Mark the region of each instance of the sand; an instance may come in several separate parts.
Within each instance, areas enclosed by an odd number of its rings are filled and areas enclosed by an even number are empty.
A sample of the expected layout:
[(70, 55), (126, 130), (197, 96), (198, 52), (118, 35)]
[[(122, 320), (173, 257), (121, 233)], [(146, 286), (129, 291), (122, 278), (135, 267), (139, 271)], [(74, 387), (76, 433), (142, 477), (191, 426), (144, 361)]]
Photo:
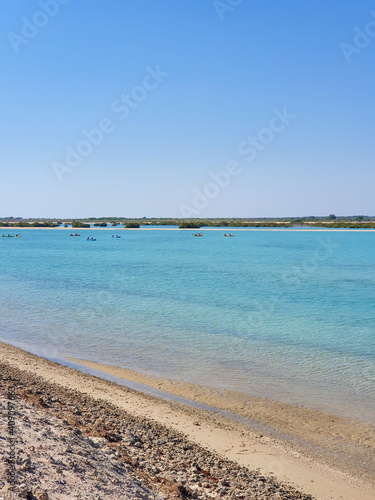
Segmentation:
[[(309, 409), (260, 399), (229, 392), (219, 393), (206, 388), (188, 384), (181, 384), (103, 365), (87, 363), (99, 370), (132, 380), (220, 408), (255, 421), (240, 422), (212, 411), (201, 410), (147, 395), (46, 360), (4, 343), (0, 343), (0, 363), (8, 363), (10, 367), (16, 367), (33, 376), (37, 375), (43, 381), (65, 390), (69, 390), (108, 404), (137, 418), (161, 425), (170, 432), (176, 432), (199, 450), (205, 450), (228, 462), (226, 467), (229, 476), (237, 465), (251, 471), (257, 470), (265, 477), (274, 476), (279, 484), (287, 484), (318, 499), (369, 500), (374, 498), (374, 461), (375, 435), (373, 426)], [(256, 496), (245, 496), (241, 498), (303, 498), (299, 496), (260, 496), (267, 493), (262, 491)], [(198, 498), (215, 498), (219, 494), (210, 492), (213, 496), (198, 496)], [(152, 489), (151, 481), (141, 487)], [(270, 482), (268, 488), (280, 490)], [(189, 475), (187, 485), (192, 483)], [(198, 456), (203, 451), (194, 451)], [(221, 497), (226, 497), (225, 488)]]

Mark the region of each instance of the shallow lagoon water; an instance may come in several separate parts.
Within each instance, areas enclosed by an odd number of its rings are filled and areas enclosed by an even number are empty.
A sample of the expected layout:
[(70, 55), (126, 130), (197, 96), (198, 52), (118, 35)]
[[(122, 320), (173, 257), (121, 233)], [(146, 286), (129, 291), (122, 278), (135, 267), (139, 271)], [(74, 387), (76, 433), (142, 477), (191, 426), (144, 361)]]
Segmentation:
[[(47, 357), (56, 358), (67, 355), (124, 367), (151, 374), (315, 407), (343, 415), (375, 421), (375, 292), (375, 232), (261, 230), (239, 231), (229, 228), (236, 238), (223, 238), (224, 230), (202, 230), (204, 238), (192, 238), (193, 231), (164, 230), (130, 231), (112, 228), (108, 230), (80, 230), (81, 237), (69, 237), (70, 230), (0, 230), (4, 233), (21, 233), (21, 239), (0, 238), (0, 336), (6, 341), (32, 349)], [(97, 242), (85, 241), (87, 235), (94, 236)], [(122, 235), (120, 239), (110, 238), (115, 233)]]

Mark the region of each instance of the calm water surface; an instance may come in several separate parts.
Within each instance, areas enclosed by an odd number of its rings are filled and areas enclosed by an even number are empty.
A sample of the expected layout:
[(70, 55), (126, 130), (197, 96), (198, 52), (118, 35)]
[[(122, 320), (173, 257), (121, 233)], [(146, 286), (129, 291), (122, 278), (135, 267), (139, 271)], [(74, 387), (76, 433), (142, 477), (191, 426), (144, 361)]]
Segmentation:
[[(344, 415), (375, 421), (375, 232), (325, 231), (232, 231), (236, 238), (223, 238), (224, 231), (202, 230), (204, 238), (191, 237), (192, 231), (124, 231), (116, 228), (108, 230), (80, 230), (81, 237), (69, 237), (70, 230), (0, 230), (0, 234), (21, 233), (21, 238), (0, 238), (0, 337), (54, 359), (68, 355), (129, 368), (174, 379), (189, 381), (312, 406)], [(94, 243), (84, 240), (87, 235), (98, 238)], [(111, 234), (121, 234), (121, 239), (112, 239)]]

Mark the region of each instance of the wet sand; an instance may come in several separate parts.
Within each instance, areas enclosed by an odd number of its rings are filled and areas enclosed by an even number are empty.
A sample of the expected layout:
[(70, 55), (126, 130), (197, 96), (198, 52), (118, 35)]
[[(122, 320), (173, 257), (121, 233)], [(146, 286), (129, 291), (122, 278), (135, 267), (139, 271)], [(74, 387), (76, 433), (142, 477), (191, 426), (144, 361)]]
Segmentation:
[[(256, 471), (264, 477), (274, 476), (277, 484), (287, 484), (320, 500), (337, 499), (350, 500), (355, 499), (368, 500), (373, 499), (375, 442), (374, 426), (326, 414), (315, 410), (239, 395), (229, 391), (220, 393), (209, 388), (160, 379), (113, 367), (80, 361), (97, 370), (140, 383), (216, 407), (250, 420), (239, 421), (213, 411), (201, 410), (140, 393), (113, 383), (40, 358), (8, 344), (0, 343), (0, 363), (7, 363), (10, 368), (22, 370), (22, 377), (36, 377), (55, 391), (70, 391), (74, 394), (107, 404), (136, 418), (161, 425), (170, 432), (177, 432), (194, 447), (194, 454), (211, 453), (225, 461), (226, 474), (232, 478), (236, 467), (245, 467), (248, 472), (243, 475), (253, 480), (246, 486), (252, 494), (241, 498), (305, 498), (294, 492), (287, 496), (277, 496), (281, 492), (279, 485), (275, 491), (272, 481), (268, 485), (272, 496), (262, 496), (270, 492), (250, 490), (259, 482), (259, 477), (248, 471)], [(217, 483), (204, 480), (205, 486), (199, 498), (235, 498), (240, 489), (235, 486), (231, 494), (223, 479), (222, 491), (219, 495)], [(198, 472), (187, 472), (186, 486), (199, 490), (202, 480), (195, 482)], [(173, 474), (177, 477), (180, 466), (175, 466), (175, 473), (167, 475), (172, 482)], [(145, 487), (154, 487), (150, 481)]]

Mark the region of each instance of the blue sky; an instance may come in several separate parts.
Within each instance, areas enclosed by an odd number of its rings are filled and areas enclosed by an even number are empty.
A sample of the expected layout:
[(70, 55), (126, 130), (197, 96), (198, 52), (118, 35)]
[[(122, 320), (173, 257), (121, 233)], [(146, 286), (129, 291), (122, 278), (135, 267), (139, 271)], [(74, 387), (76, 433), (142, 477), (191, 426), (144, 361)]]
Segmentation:
[[(164, 0), (18, 0), (1, 6), (0, 34), (1, 170), (0, 216), (46, 217), (141, 216), (256, 217), (344, 214), (375, 214), (373, 199), (375, 144), (374, 98), (375, 80), (375, 2), (314, 1)], [(287, 124), (277, 120), (277, 131), (269, 131), (277, 112), (294, 116)], [(253, 154), (241, 154), (238, 147), (255, 138), (257, 142)], [(82, 159), (68, 162), (67, 154), (73, 150)], [(229, 163), (236, 164), (235, 172), (226, 170)], [(105, 132), (89, 134), (102, 126)]]

